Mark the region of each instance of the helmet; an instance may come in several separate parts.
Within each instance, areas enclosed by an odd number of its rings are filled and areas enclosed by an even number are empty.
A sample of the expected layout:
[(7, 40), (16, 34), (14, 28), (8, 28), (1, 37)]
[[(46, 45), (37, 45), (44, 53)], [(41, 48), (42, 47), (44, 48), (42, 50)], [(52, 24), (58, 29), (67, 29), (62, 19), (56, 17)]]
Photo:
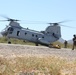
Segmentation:
[(73, 36), (75, 37), (76, 35), (74, 34)]

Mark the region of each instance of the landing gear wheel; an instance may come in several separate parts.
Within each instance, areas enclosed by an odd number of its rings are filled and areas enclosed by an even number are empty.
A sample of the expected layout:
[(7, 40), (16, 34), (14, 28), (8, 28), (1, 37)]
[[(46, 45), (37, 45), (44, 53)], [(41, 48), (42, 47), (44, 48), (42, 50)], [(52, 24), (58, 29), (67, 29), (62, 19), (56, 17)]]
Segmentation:
[(10, 40), (9, 42), (8, 40), (8, 44), (11, 44)]
[(38, 46), (38, 43), (36, 43), (36, 46)]
[(53, 48), (53, 44), (49, 44), (48, 46), (49, 48)]

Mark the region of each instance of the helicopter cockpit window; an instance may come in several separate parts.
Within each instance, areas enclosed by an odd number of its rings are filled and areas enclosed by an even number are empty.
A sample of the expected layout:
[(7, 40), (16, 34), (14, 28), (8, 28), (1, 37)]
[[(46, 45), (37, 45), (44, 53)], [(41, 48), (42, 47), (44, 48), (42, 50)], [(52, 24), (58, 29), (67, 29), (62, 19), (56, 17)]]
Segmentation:
[(14, 29), (10, 27), (9, 26), (8, 30), (11, 35)]
[(8, 29), (9, 31), (13, 31), (14, 29), (10, 27)]
[(13, 31), (15, 29), (11, 28), (10, 31)]

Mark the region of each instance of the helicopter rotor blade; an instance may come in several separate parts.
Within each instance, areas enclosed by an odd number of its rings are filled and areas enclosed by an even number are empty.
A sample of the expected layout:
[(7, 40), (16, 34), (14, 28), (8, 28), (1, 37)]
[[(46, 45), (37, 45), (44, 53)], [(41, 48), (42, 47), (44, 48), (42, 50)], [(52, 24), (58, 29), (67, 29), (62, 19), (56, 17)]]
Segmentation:
[(68, 26), (69, 25), (64, 25), (60, 24), (60, 26), (71, 28), (76, 28), (76, 27)]
[(19, 20), (10, 18), (6, 16), (2, 15), (0, 15), (2, 17), (6, 18), (8, 20), (0, 20), (1, 21), (21, 21)]
[[(44, 21), (27, 21), (26, 24), (45, 24), (56, 25), (54, 26), (58, 25), (71, 28), (76, 28), (76, 27), (66, 26), (68, 25), (64, 25), (60, 24), (63, 23), (68, 22), (73, 20), (65, 20), (63, 21), (51, 23), (48, 23)], [(0, 15), (2, 17), (6, 18), (8, 20), (0, 20), (1, 21), (21, 21), (21, 20), (9, 18), (9, 17), (2, 15)]]
[(56, 22), (60, 24), (61, 23), (63, 23), (73, 21), (71, 20), (63, 20), (65, 21)]
[(2, 21), (8, 21), (6, 20), (0, 20), (0, 21), (4, 22)]
[(0, 15), (2, 17), (6, 19), (12, 19), (4, 15)]
[(65, 21), (56, 22), (50, 23), (46, 23), (51, 25), (52, 24), (60, 25), (58, 24), (63, 23), (72, 21), (74, 20), (63, 20)]
[(6, 20), (0, 20), (0, 21), (4, 22), (2, 21), (19, 21), (21, 20), (13, 19), (10, 19)]

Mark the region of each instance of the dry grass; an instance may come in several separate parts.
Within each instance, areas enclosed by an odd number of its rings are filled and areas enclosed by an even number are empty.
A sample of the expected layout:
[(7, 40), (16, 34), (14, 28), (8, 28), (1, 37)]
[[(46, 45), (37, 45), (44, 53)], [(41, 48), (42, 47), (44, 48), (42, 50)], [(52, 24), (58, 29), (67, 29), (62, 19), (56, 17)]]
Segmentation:
[[(34, 45), (36, 44), (28, 41), (26, 41), (13, 38), (10, 38), (11, 43), (13, 44), (17, 44), (28, 45)], [(7, 43), (8, 42), (6, 38), (7, 37), (1, 37), (0, 39), (0, 43)], [(57, 44), (61, 46), (61, 48), (64, 48), (64, 44), (57, 41), (52, 44), (56, 45), (57, 45)], [(67, 48), (71, 48), (72, 50), (72, 44), (68, 44), (67, 47)]]
[(1, 56), (0, 61), (0, 75), (76, 75), (76, 61), (75, 60), (71, 61), (68, 61), (64, 59), (58, 57), (54, 57), (48, 56), (49, 57), (42, 56), (44, 57), (29, 56), (23, 56), (25, 57), (21, 56), (23, 57), (16, 56), (18, 57), (10, 58), (11, 59), (3, 58)]

